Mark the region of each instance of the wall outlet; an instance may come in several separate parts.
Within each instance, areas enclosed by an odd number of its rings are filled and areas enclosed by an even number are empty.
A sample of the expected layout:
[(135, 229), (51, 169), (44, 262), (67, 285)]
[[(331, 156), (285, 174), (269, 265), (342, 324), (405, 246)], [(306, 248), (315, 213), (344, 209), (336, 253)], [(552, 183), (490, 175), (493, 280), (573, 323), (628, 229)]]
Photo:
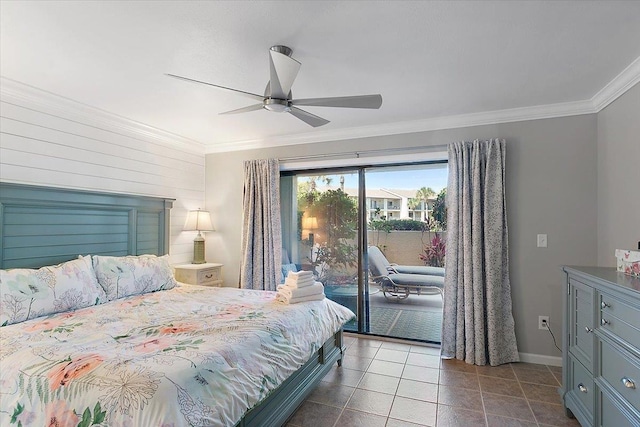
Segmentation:
[(548, 330), (549, 318), (549, 316), (539, 316), (538, 319), (538, 328), (541, 330)]

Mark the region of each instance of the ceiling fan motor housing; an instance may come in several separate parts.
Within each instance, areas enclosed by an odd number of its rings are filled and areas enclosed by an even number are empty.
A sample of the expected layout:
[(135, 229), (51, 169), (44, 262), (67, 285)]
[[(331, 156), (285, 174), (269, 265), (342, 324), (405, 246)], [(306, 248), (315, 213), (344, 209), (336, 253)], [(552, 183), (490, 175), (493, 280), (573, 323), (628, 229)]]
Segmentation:
[(264, 108), (270, 111), (275, 112), (291, 112), (291, 104), (289, 101), (280, 99), (272, 98), (265, 98), (263, 102)]

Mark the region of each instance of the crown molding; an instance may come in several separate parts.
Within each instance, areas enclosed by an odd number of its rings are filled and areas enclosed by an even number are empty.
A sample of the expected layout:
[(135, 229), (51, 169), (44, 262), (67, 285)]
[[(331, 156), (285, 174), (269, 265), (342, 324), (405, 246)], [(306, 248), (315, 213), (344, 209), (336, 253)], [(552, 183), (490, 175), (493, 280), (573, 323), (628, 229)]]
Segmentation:
[(146, 140), (200, 155), (204, 154), (205, 145), (200, 142), (129, 119), (118, 115), (47, 91), (0, 75), (0, 96), (2, 101), (15, 104), (22, 107), (29, 108), (66, 119), (73, 120), (85, 124), (124, 134), (132, 137)]
[(631, 88), (640, 81), (640, 57), (639, 57), (634, 61), (591, 98), (591, 101), (598, 112), (600, 111)]
[(222, 152), (237, 151), (271, 147), (354, 139), (412, 133), (486, 125), (588, 114), (597, 113), (590, 100), (580, 101), (484, 112), (400, 122), (327, 131), (320, 131), (259, 139), (221, 143), (206, 147), (206, 154)]

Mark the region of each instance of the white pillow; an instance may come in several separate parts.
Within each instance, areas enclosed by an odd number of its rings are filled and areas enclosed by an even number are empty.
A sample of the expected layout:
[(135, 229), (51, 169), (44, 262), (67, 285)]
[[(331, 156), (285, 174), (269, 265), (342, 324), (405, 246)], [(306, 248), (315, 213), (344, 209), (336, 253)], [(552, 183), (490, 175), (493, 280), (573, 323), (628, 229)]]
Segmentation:
[(169, 259), (168, 255), (157, 257), (153, 255), (114, 257), (106, 256), (93, 256), (93, 266), (99, 283), (104, 290), (109, 301), (128, 296), (169, 289), (176, 286), (176, 282), (169, 264)]
[(85, 257), (81, 256), (77, 259), (54, 266), (48, 266), (37, 269), (20, 269), (0, 270), (0, 326), (17, 323), (30, 319), (55, 313), (78, 309), (106, 302), (106, 296), (104, 291), (97, 281), (89, 255)]

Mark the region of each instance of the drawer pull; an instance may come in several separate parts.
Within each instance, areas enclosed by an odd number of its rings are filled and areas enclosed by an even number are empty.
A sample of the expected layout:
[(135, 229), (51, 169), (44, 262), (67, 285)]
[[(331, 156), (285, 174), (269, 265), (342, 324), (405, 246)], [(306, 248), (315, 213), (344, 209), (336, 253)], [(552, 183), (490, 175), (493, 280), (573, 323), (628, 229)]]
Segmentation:
[(593, 329), (588, 327), (589, 326), (585, 326), (585, 329), (586, 333), (590, 333), (593, 332)]
[(610, 323), (609, 321), (603, 318), (601, 320), (601, 325), (605, 326), (606, 325)]
[(610, 307), (610, 304), (607, 303), (603, 301), (601, 303), (601, 308), (603, 309), (607, 309), (605, 308)]
[(209, 279), (213, 277), (213, 274), (207, 274), (209, 275), (205, 275), (205, 278)]
[(580, 392), (587, 393), (588, 391), (588, 390), (581, 382), (579, 385), (578, 383), (578, 388)]
[(626, 377), (623, 377), (621, 380), (622, 384), (627, 388), (634, 389), (636, 388), (635, 382), (632, 380)]

